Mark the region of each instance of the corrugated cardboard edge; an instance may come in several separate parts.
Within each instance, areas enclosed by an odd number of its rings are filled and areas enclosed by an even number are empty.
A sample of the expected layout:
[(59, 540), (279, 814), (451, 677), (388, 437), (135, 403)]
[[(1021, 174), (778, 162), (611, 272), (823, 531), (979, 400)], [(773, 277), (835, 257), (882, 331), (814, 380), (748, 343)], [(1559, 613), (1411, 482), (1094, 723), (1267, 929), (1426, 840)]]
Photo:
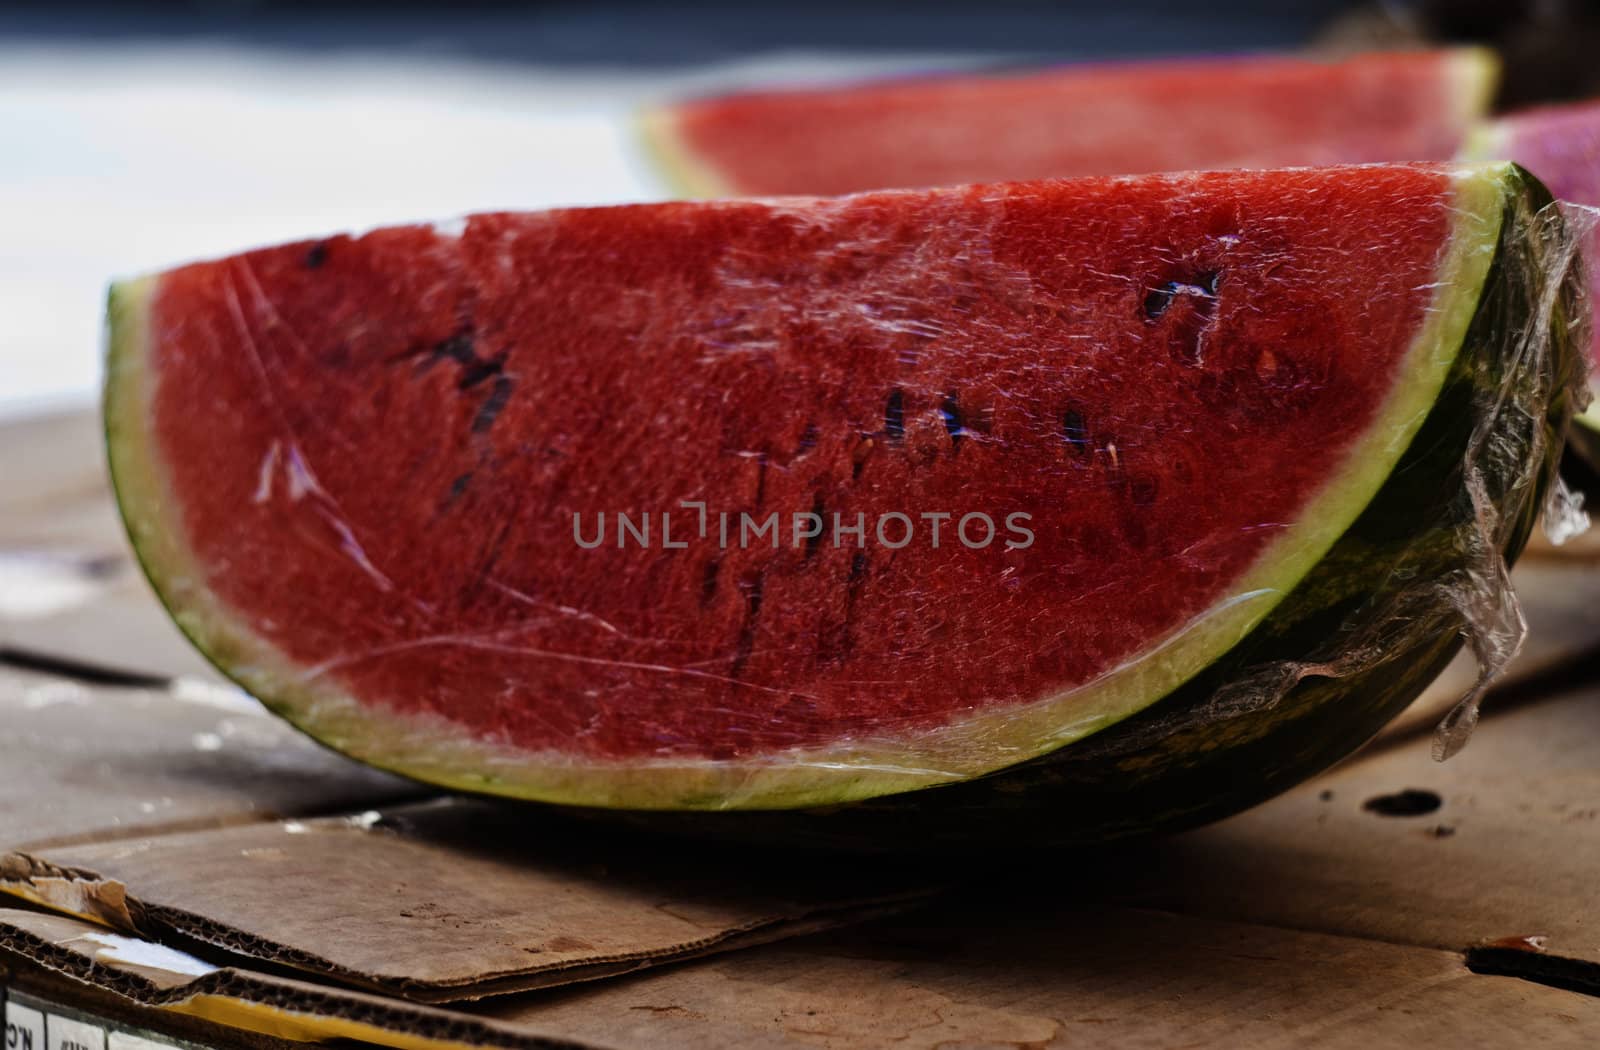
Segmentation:
[(293, 950), (199, 916), (169, 908), (138, 904), (147, 936), (159, 941), (173, 936), (251, 960), (285, 966), (318, 978), (423, 1004), (455, 1003), (614, 977), (657, 966), (668, 965), (845, 926), (906, 910), (933, 897), (933, 890), (856, 902), (799, 916), (770, 916), (667, 949), (650, 949), (599, 956), (532, 970), (485, 974), (471, 980), (446, 982), (396, 981), (372, 977), (307, 952)]
[(138, 901), (123, 884), (88, 870), (61, 867), (22, 852), (0, 855), (0, 891), (63, 915), (155, 941), (174, 940), (197, 944), (245, 960), (281, 966), (352, 987), (421, 1003), (440, 1004), (472, 1000), (612, 977), (659, 965), (674, 963), (852, 924), (906, 910), (932, 899), (940, 890), (926, 887), (843, 902), (798, 914), (771, 914), (668, 949), (657, 948), (598, 956), (530, 970), (485, 974), (470, 980), (445, 982), (392, 981), (361, 973), (310, 952), (296, 950), (193, 913)]
[(111, 993), (128, 1002), (290, 1042), (354, 1039), (409, 1050), (460, 1050), (488, 1046), (519, 1050), (585, 1050), (584, 1044), (439, 1009), (232, 967), (222, 968), (181, 985), (165, 988), (137, 972), (97, 962), (10, 922), (0, 921), (0, 957), (10, 954), (51, 974)]
[[(409, 1004), (249, 971), (218, 971), (192, 978), (169, 973), (142, 980), (136, 967), (103, 963), (80, 944), (95, 937), (95, 928), (50, 915), (0, 913), (0, 976), (21, 948), (26, 963), (50, 976), (62, 1001), (78, 1004), (71, 980), (86, 994), (111, 995), (158, 1014), (144, 1019), (149, 1026), (214, 1025), (222, 1035), (297, 1042), (354, 1038), (408, 1050), (639, 1045), (743, 1047), (755, 1041), (778, 1015), (788, 1015), (796, 1033), (867, 1049), (899, 1041), (884, 1034), (940, 1026), (939, 1002), (965, 1002), (978, 1010), (961, 1017), (950, 1042), (1042, 1046), (1050, 1039), (1014, 1039), (1015, 1026), (994, 1026), (1022, 995), (1018, 1019), (1043, 1019), (1065, 1038), (1059, 1013), (1072, 1018), (1074, 1006), (1091, 1007), (1097, 1024), (1114, 1016), (1131, 974), (1145, 993), (1133, 1013), (1164, 1013), (1166, 1036), (1151, 1046), (1179, 1042), (1283, 1048), (1302, 1044), (1301, 1036), (1379, 1016), (1417, 1014), (1433, 989), (1482, 983), (1481, 990), (1455, 994), (1456, 1007), (1481, 1001), (1499, 1023), (1500, 1046), (1508, 1028), (1520, 1035), (1565, 1036), (1551, 1045), (1580, 1047), (1597, 1019), (1595, 1000), (1565, 992), (1508, 987), (1505, 978), (1471, 976), (1453, 952), (1140, 909), (1107, 909), (1121, 915), (1083, 915), (1091, 943), (1102, 945), (1102, 953), (1075, 953), (1080, 978), (1052, 983), (1057, 966), (1047, 963), (1030, 998), (1027, 981), (987, 980), (977, 997), (948, 999), (950, 974), (964, 966), (1003, 967), (1008, 958), (1027, 959), (1038, 932), (1013, 924), (1010, 942), (983, 947), (1000, 934), (982, 913), (955, 919), (953, 942), (978, 954), (928, 952), (912, 926), (907, 949), (889, 953), (891, 972), (873, 969), (883, 955), (862, 943), (810, 946), (826, 980), (791, 990), (792, 974), (808, 970), (806, 949), (776, 948), (777, 957), (741, 974), (733, 957), (626, 982), (602, 985), (578, 998), (512, 1000), (487, 1015)], [(1281, 982), (1266, 970), (1295, 970), (1296, 956), (1323, 977), (1352, 964), (1379, 969), (1354, 983), (1333, 980), (1323, 1003), (1285, 1029), (1269, 1004), (1262, 1013), (1236, 1011), (1265, 980), (1282, 1008), (1322, 995), (1316, 982), (1292, 974)], [(1183, 958), (1181, 988), (1162, 980), (1151, 953), (1172, 952)], [(1235, 1015), (1216, 1039), (1195, 1042), (1195, 1027), (1218, 1013)], [(1454, 1032), (1438, 1045), (1473, 1045), (1458, 1017)], [(589, 1010), (589, 1023), (576, 1025), (561, 1001)], [(1079, 1029), (1088, 1046), (1123, 1045), (1114, 1038), (1096, 1038)], [(840, 1003), (861, 1027), (840, 1028)], [(1419, 1015), (1399, 1028), (1414, 1034), (1427, 1023)], [(699, 998), (685, 995), (683, 982), (703, 982)], [(1105, 980), (1084, 985), (1081, 977), (1107, 968)], [(1417, 1045), (1395, 1040), (1393, 1030), (1372, 1045)], [(725, 1027), (715, 1021), (724, 1006), (735, 1015)], [(1125, 943), (1105, 944), (1108, 924)], [(895, 992), (887, 1002), (876, 999), (872, 990)], [(237, 1045), (237, 1038), (217, 1039), (211, 1045)], [(880, 1009), (893, 1015), (879, 1027)]]
[[(214, 1050), (223, 1046), (231, 1050), (302, 1050), (304, 1045), (234, 1028), (224, 1028), (202, 1019), (142, 1005), (103, 989), (63, 976), (13, 954), (0, 952), (0, 996), (5, 1002), (100, 1028), (124, 1036), (114, 1044), (118, 1050)], [(36, 1042), (30, 1049), (22, 1037), (17, 1050), (46, 1050)]]

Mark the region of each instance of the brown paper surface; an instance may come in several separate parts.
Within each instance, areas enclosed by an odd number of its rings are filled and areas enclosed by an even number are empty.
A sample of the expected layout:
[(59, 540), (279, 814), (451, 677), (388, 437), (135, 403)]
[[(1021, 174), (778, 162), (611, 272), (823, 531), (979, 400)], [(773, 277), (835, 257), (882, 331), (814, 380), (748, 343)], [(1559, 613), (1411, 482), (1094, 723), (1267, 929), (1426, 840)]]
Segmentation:
[(722, 956), (617, 980), (503, 998), (454, 1009), (431, 1008), (234, 968), (181, 982), (133, 980), (130, 965), (95, 954), (102, 948), (68, 920), (0, 913), (0, 949), (53, 959), (55, 968), (84, 974), (85, 956), (98, 962), (96, 983), (142, 1001), (289, 1038), (348, 1035), (353, 1022), (368, 1026), (362, 1037), (409, 1048), (460, 1040), (478, 1045), (520, 1047), (558, 1040), (586, 1046), (687, 1048), (802, 1047), (931, 1050), (954, 1047), (1356, 1047), (1591, 1046), (1600, 1026), (1600, 999), (1507, 977), (1471, 973), (1453, 952), (1129, 908), (1053, 906), (1032, 897), (997, 904), (967, 902), (851, 930)]
[(1263, 807), (1165, 844), (1136, 892), (1147, 903), (1212, 917), (1255, 922), (1498, 957), (1498, 966), (1559, 976), (1600, 992), (1600, 690), (1593, 688), (1488, 715), (1468, 748), (1448, 763), (1432, 762), (1425, 739), (1373, 753)]
[(658, 963), (795, 935), (909, 905), (928, 896), (930, 879), (915, 872), (882, 867), (866, 871), (833, 860), (797, 858), (736, 849), (685, 848), (682, 844), (551, 817), (529, 808), (459, 800), (445, 801), (336, 818), (260, 823), (48, 849), (0, 860), (1, 887), (39, 899), (38, 884), (63, 897), (61, 870), (73, 872), (68, 886), (116, 885), (127, 893), (126, 931), (168, 937), (423, 1001), (447, 1001), (611, 975)]

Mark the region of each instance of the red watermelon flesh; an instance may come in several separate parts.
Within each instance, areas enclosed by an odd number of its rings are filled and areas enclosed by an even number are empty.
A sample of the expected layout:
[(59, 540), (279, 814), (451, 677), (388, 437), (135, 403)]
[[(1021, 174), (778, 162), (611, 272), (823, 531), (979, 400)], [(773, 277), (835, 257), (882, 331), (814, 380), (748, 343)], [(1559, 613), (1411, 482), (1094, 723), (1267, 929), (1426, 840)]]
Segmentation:
[[(130, 534), (164, 601), (201, 649), (270, 705), (334, 747), (426, 780), (555, 801), (643, 807), (783, 806), (847, 800), (970, 777), (1056, 748), (1151, 704), (1246, 635), (1331, 546), (1386, 479), (1448, 372), (1494, 253), (1508, 168), (1419, 165), (1042, 182), (824, 199), (656, 205), (473, 216), (460, 230), (418, 225), (261, 250), (124, 284), (114, 290), (107, 414), (113, 469)], [(719, 542), (719, 514), (779, 515), (779, 541)], [(792, 517), (815, 512), (831, 534), (801, 539)], [(619, 529), (617, 513), (650, 520), (647, 544)], [(832, 536), (834, 516), (866, 533)], [(946, 514), (937, 547), (926, 515)], [(706, 535), (685, 501), (706, 505)]]
[[(1583, 103), (1544, 107), (1507, 115), (1486, 125), (1469, 143), (1468, 153), (1479, 158), (1511, 158), (1537, 175), (1558, 199), (1593, 208), (1600, 207), (1600, 100)], [(1591, 225), (1586, 246), (1591, 263), (1589, 269), (1591, 298), (1600, 295), (1600, 269), (1593, 264), (1600, 259), (1600, 225)], [(1589, 347), (1592, 386), (1600, 364), (1600, 330), (1596, 331)], [(1600, 408), (1592, 402), (1589, 410), (1578, 418), (1592, 430), (1600, 429)]]
[(1469, 49), (1364, 55), (1335, 60), (1283, 56), (1087, 65), (1022, 74), (923, 77), (809, 90), (775, 91), (685, 102), (646, 115), (645, 130), (650, 143), (683, 192), (693, 196), (850, 193), (870, 189), (1173, 170), (1449, 159), (1490, 101), (1498, 67), (1491, 53)]

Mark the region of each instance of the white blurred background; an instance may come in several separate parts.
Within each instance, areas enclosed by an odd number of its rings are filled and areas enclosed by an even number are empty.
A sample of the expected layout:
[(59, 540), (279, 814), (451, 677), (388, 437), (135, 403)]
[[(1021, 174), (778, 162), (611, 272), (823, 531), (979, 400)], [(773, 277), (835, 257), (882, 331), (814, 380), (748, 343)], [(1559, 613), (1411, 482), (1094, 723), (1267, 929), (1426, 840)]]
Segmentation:
[[(477, 210), (655, 199), (665, 192), (634, 148), (628, 117), (643, 102), (728, 87), (825, 80), (888, 71), (1295, 47), (1374, 22), (1414, 27), (1423, 4), (1337, 0), (1088, 3), (820, 0), (804, 3), (309, 3), (227, 2), (0, 5), (0, 417), (92, 403), (98, 382), (101, 309), (107, 280), (257, 245), (392, 222), (445, 218)], [(1523, 3), (1446, 5), (1458, 20), (1483, 9), (1462, 31), (1482, 36)]]

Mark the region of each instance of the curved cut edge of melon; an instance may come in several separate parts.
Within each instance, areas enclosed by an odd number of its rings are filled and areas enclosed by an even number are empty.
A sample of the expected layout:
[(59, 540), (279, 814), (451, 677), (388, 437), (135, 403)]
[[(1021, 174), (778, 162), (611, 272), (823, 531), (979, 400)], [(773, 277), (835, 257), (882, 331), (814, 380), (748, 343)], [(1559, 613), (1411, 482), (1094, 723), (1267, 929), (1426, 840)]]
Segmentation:
[(289, 660), (217, 601), (183, 535), (181, 518), (148, 425), (155, 381), (148, 363), (150, 308), (159, 277), (114, 285), (110, 298), (105, 418), (113, 480), (129, 536), (146, 574), (178, 626), (219, 669), (312, 738), (369, 764), (439, 786), (553, 803), (628, 809), (772, 809), (831, 805), (965, 780), (1017, 764), (1095, 733), (1151, 705), (1203, 670), (1250, 633), (1324, 556), (1379, 492), (1430, 410), (1457, 358), (1493, 260), (1515, 166), (1496, 164), (1460, 168), (1455, 177), (1453, 230), (1442, 254), (1433, 300), (1406, 356), (1398, 383), (1367, 436), (1350, 450), (1345, 467), (1238, 582), (1231, 596), (1133, 660), (1084, 685), (1021, 706), (991, 710), (965, 721), (891, 738), (842, 740), (833, 746), (724, 760), (598, 761), (568, 754), (518, 751), (474, 737), (443, 719), (394, 715), (365, 705)]
[[(696, 103), (690, 102), (647, 107), (634, 114), (635, 135), (655, 171), (660, 175), (672, 193), (690, 200), (736, 196), (743, 193), (719, 166), (691, 145), (683, 127)], [(1443, 80), (1456, 126), (1466, 129), (1464, 137), (1469, 142), (1483, 130), (1501, 79), (1502, 64), (1497, 52), (1487, 47), (1465, 46), (1442, 52)], [(1465, 148), (1461, 155), (1469, 159), (1497, 159), (1489, 153), (1477, 153)]]
[(682, 107), (667, 106), (645, 109), (635, 115), (636, 138), (642, 143), (655, 171), (662, 176), (672, 193), (686, 199), (703, 199), (736, 196), (739, 192), (715, 167), (690, 146), (683, 131), (684, 113)]

